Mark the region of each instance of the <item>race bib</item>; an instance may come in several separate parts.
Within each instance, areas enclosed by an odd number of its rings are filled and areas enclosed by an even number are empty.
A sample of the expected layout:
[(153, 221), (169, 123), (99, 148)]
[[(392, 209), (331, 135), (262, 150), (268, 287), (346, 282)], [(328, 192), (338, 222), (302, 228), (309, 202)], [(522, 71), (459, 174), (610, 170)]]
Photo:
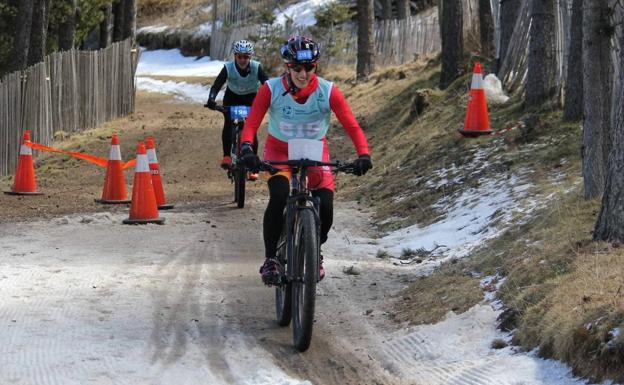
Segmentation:
[(250, 107), (246, 106), (231, 106), (230, 109), (230, 116), (232, 120), (242, 120), (246, 119), (249, 113), (250, 109)]
[(288, 141), (288, 154), (289, 160), (297, 160), (306, 159), (319, 162), (323, 160), (323, 143), (321, 140), (309, 139), (292, 139)]

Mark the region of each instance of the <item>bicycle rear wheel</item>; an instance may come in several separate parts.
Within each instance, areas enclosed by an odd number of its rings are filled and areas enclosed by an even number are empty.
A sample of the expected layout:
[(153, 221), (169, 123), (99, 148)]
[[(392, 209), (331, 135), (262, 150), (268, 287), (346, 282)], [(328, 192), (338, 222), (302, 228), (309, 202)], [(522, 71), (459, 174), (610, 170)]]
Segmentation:
[(294, 275), (295, 279), (292, 283), (293, 319), (293, 338), (296, 349), (301, 352), (306, 351), (309, 347), (311, 341), (314, 317), (317, 276), (318, 274), (319, 249), (318, 234), (313, 211), (305, 209), (300, 211), (295, 228), (294, 263)]
[[(290, 282), (286, 283), (283, 283), (276, 287), (275, 292), (276, 318), (278, 325), (283, 326), (287, 326), (290, 324), (292, 311), (292, 286)], [(278, 244), (277, 258), (282, 265), (282, 266), (286, 267), (287, 257), (287, 246), (286, 225), (284, 225)]]

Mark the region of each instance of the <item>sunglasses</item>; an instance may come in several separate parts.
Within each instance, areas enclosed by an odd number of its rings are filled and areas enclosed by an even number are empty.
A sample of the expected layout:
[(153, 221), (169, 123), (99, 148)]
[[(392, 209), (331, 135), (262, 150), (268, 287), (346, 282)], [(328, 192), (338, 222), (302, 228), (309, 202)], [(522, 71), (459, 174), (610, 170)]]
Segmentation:
[(251, 57), (251, 55), (245, 54), (236, 54), (235, 56), (240, 59), (250, 59)]
[(300, 72), (303, 68), (307, 72), (309, 72), (316, 68), (316, 63), (310, 63), (298, 64), (290, 63), (286, 66), (290, 69), (291, 69), (296, 72)]

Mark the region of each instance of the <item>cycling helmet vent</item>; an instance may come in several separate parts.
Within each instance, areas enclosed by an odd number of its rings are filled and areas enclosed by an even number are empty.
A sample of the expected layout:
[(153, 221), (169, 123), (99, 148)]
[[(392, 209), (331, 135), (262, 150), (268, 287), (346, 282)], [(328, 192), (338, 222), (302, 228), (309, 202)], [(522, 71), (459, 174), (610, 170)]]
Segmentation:
[(252, 55), (254, 52), (254, 47), (252, 43), (246, 40), (240, 40), (233, 43), (232, 48), (234, 54), (243, 54)]

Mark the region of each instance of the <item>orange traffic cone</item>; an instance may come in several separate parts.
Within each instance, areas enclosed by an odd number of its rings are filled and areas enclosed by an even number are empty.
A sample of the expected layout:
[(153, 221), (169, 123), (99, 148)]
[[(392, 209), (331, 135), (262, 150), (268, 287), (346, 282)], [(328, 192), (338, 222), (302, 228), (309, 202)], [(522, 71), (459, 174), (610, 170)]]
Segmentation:
[(174, 208), (174, 205), (170, 204), (166, 204), (165, 196), (160, 173), (159, 168), (159, 164), (157, 159), (153, 137), (148, 136), (146, 142), (147, 154), (151, 176), (156, 198), (157, 204), (159, 210), (166, 210)]
[(469, 100), (463, 129), (459, 129), (460, 133), (465, 136), (473, 137), (492, 133), (489, 122), (485, 92), (483, 88), (483, 80), (480, 62), (476, 62), (474, 66)]
[(23, 136), (23, 140), (21, 146), (15, 174), (14, 181), (11, 191), (5, 191), (5, 194), (14, 195), (41, 195), (42, 193), (36, 191), (37, 189), (32, 156), (32, 149), (26, 144), (30, 143), (30, 130), (25, 130)]
[(118, 135), (113, 133), (111, 141), (111, 146), (108, 159), (105, 179), (101, 199), (94, 200), (99, 203), (110, 204), (118, 204), (131, 203), (127, 196), (126, 186), (120, 149)]
[(130, 208), (129, 218), (123, 221), (124, 224), (143, 224), (152, 223), (163, 224), (165, 220), (158, 217), (158, 211), (154, 189), (152, 183), (149, 166), (144, 143), (140, 141), (137, 146), (137, 153), (131, 205)]

